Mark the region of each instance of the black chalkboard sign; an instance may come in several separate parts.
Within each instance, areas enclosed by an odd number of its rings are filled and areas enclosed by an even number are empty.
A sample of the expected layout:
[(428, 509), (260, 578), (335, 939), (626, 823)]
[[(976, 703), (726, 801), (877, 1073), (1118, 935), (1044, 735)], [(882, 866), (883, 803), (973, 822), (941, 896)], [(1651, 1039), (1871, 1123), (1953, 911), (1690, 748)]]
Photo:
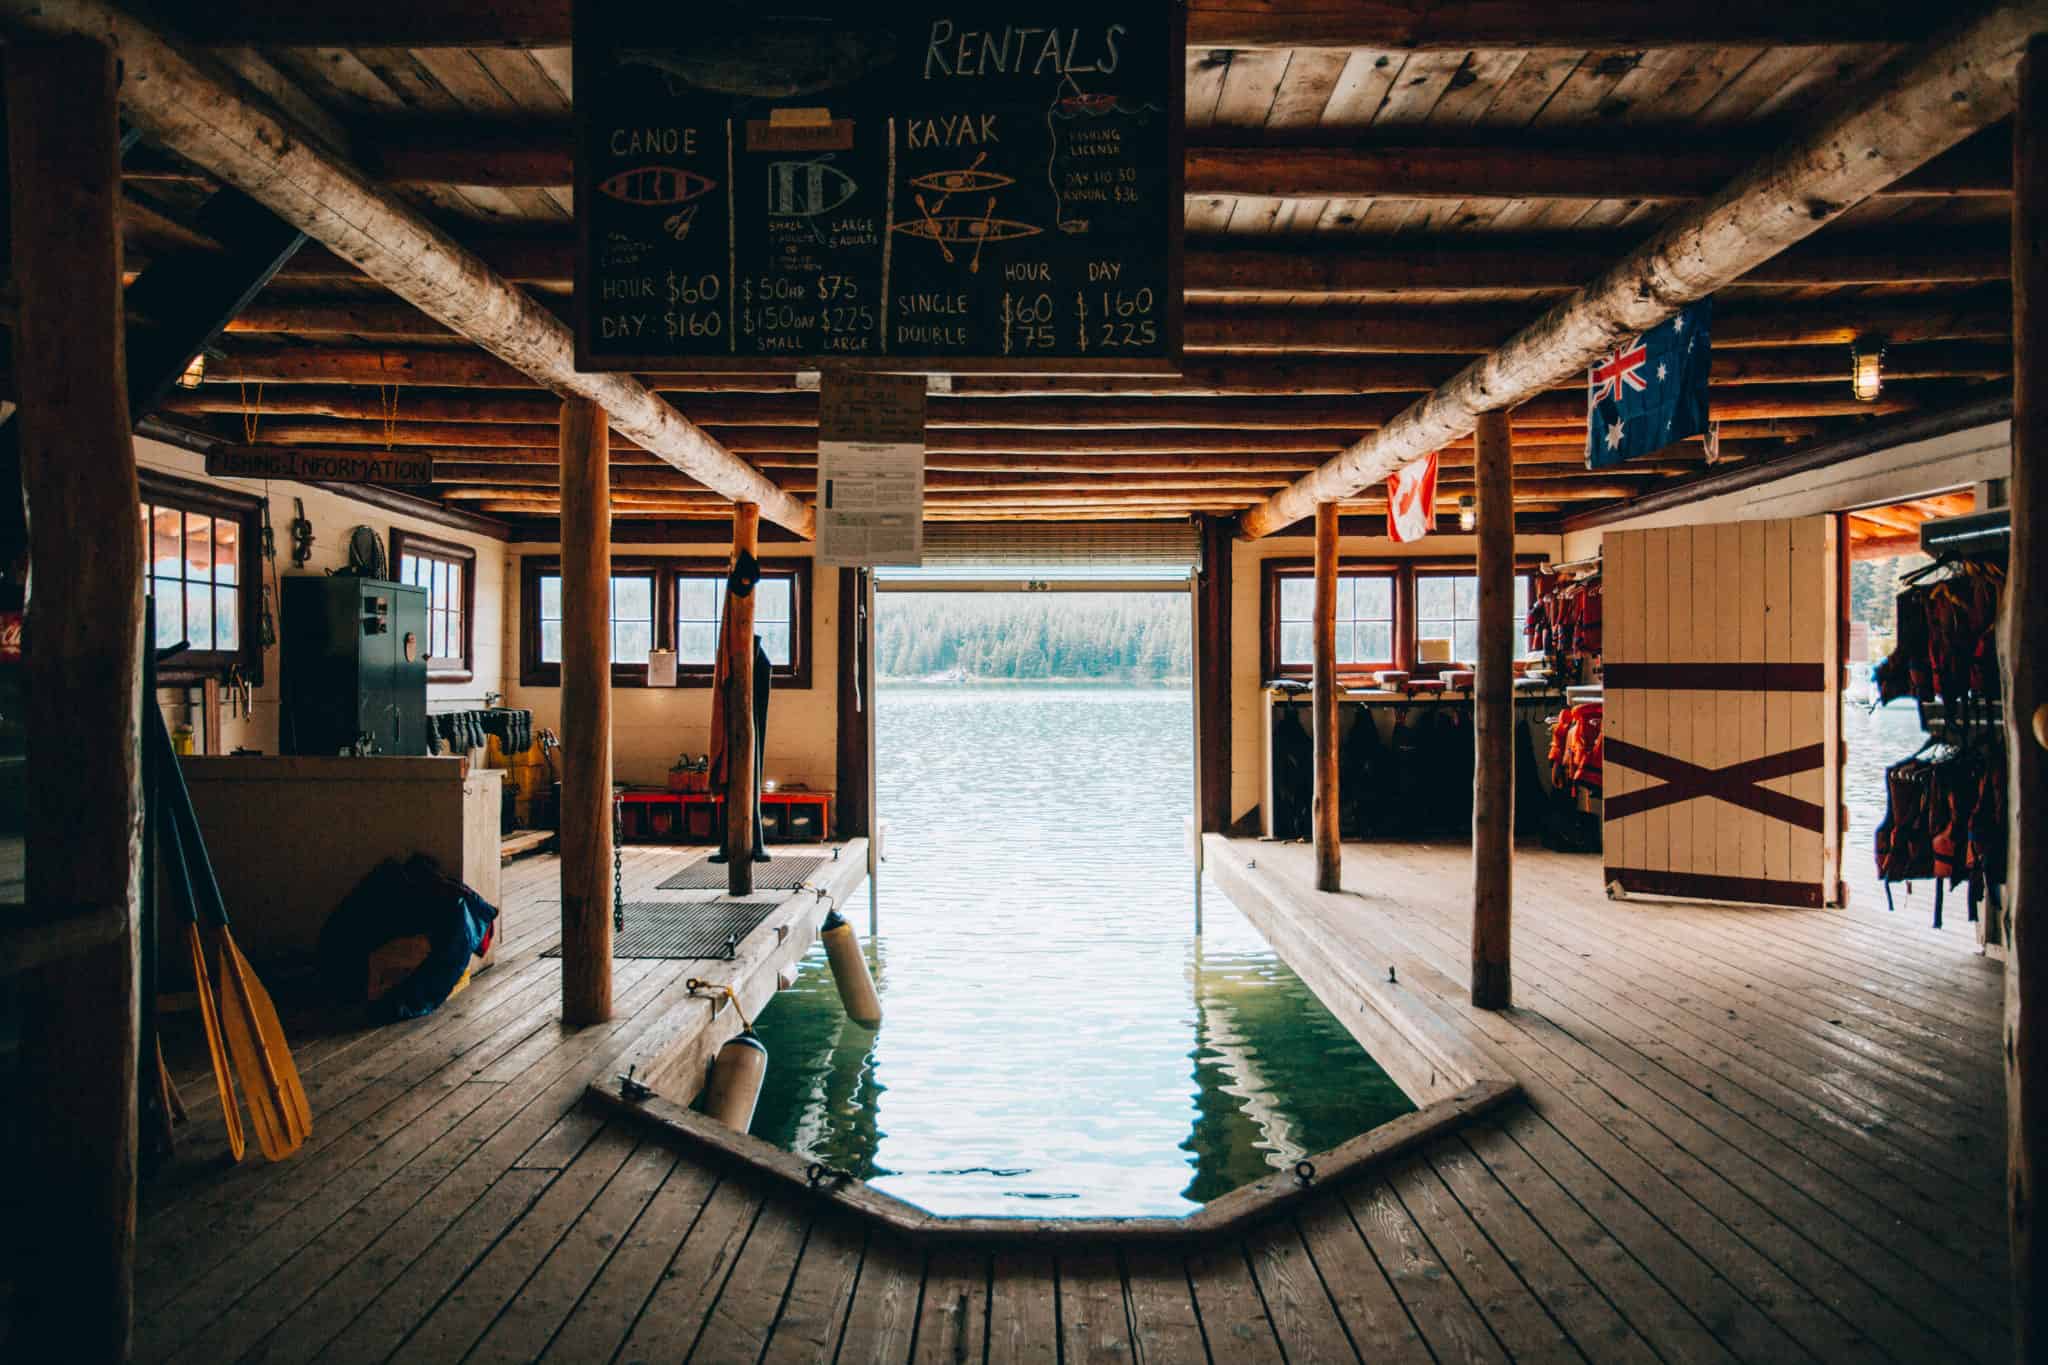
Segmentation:
[(1015, 9), (794, 0), (750, 4), (577, 0), (575, 40), (578, 366), (587, 370), (817, 369), (824, 365), (905, 370), (1173, 371), (1180, 355), (1184, 11), (1170, 0), (1021, 0)]

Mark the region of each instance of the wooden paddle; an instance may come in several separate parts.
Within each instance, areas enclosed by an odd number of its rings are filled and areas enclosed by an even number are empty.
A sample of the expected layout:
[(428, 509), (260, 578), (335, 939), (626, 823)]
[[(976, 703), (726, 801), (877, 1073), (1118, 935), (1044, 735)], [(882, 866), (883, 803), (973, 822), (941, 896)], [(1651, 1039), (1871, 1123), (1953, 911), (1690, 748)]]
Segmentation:
[(289, 1156), (301, 1147), (311, 1132), (310, 1105), (271, 1000), (223, 923), (207, 928), (218, 972), (223, 1029), (264, 1155), (273, 1162)]
[[(195, 909), (195, 899), (190, 871), (175, 821), (167, 821), (156, 842), (163, 860), (166, 881), (186, 919), (186, 935), (199, 1009), (231, 1153), (237, 1162), (245, 1155), (246, 1140), (233, 1087), (232, 1068), (223, 1037), (220, 1016)], [(152, 802), (157, 816), (169, 817), (171, 805), (167, 792), (160, 786)], [(167, 747), (168, 739), (159, 711), (152, 726), (147, 719), (152, 748), (160, 732)], [(156, 770), (163, 773), (161, 755)]]
[(187, 926), (188, 941), (201, 1017), (222, 1110), (230, 1150), (235, 1160), (240, 1162), (246, 1151), (246, 1139), (233, 1089), (231, 1066), (222, 1035), (222, 1026), (198, 924), (192, 923)]
[[(264, 1154), (275, 1161), (297, 1152), (311, 1131), (310, 1104), (271, 999), (231, 936), (222, 895), (209, 861), (181, 769), (159, 711), (152, 728), (163, 775), (161, 798), (167, 817), (165, 842), (182, 871), (193, 924), (190, 937), (204, 1014), (213, 1004), (198, 921), (204, 919), (218, 981), (218, 1024), (209, 1026), (209, 1045), (213, 1044), (215, 1026), (225, 1041)], [(223, 1079), (224, 1101), (233, 1106)]]

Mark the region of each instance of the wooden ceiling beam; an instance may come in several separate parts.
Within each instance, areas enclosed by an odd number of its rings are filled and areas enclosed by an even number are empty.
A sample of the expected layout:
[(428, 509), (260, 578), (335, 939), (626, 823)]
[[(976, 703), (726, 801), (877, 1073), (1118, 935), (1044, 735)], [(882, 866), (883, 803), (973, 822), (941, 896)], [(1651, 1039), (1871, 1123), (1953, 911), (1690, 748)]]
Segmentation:
[(212, 66), (191, 59), (147, 23), (103, 0), (0, 0), (0, 19), (13, 31), (102, 41), (118, 52), (124, 72), (121, 91), (123, 116), (157, 142), (269, 208), (281, 219), (349, 259), (416, 309), (529, 373), (560, 395), (591, 400), (604, 410), (611, 425), (708, 485), (761, 506), (762, 515), (803, 535), (813, 531), (813, 511), (781, 491), (630, 376), (577, 371), (570, 329), (522, 290), (496, 274), (408, 204), (381, 188), (298, 124), (250, 97)]
[(1319, 504), (1351, 496), (1414, 458), (1473, 430), (1481, 414), (1513, 407), (1583, 372), (1595, 359), (1813, 233), (1880, 189), (2014, 111), (2018, 61), (2030, 36), (2048, 23), (2048, 0), (2027, 0), (1997, 8), (1894, 64), (1859, 105), (1834, 112), (1807, 134), (1790, 140), (1713, 197), (1675, 216), (1644, 246), (1375, 432), (1243, 517), (1240, 530), (1256, 538), (1299, 522)]
[[(1581, 239), (1577, 235), (1461, 242), (1440, 237), (1390, 245), (1365, 237), (1338, 244), (1319, 239), (1312, 248), (1190, 247), (1186, 255), (1185, 288), (1190, 300), (1283, 296), (1519, 290), (1570, 291), (1640, 243), (1604, 233)], [(1760, 265), (1733, 283), (1744, 286), (1807, 287), (1926, 283), (1964, 284), (2004, 280), (2010, 277), (2010, 252), (2000, 233), (1958, 232), (1930, 242), (1926, 235), (1865, 232), (1827, 234)]]
[[(1137, 397), (1250, 398), (1282, 394), (1301, 397), (1424, 392), (1456, 372), (1466, 361), (1459, 355), (1418, 354), (1306, 359), (1276, 356), (1189, 364), (1181, 376), (955, 376), (952, 398), (998, 400), (1092, 395)], [(206, 383), (236, 394), (234, 410), (240, 411), (240, 387), (247, 384), (387, 386), (501, 390), (540, 390), (535, 379), (481, 352), (443, 347), (358, 347), (242, 344), (215, 356), (207, 366)], [(1847, 382), (1849, 358), (1837, 343), (1812, 347), (1716, 348), (1713, 377), (1716, 385)], [(1885, 370), (1889, 379), (1992, 378), (2011, 373), (2011, 348), (1995, 343), (1946, 341), (1893, 344), (1886, 353)], [(643, 375), (650, 387), (663, 394), (799, 394), (793, 374)], [(286, 411), (284, 394), (267, 394), (265, 411)]]
[[(1506, 4), (1461, 0), (1190, 0), (1188, 22), (1189, 48), (1314, 47), (1457, 50), (1476, 48), (1636, 48), (1702, 45), (1804, 46), (1915, 42), (1935, 31), (1941, 14), (1914, 0), (1877, 0), (1851, 7), (1783, 3), (1779, 0), (1680, 0), (1676, 3), (1618, 6), (1583, 0)], [(565, 48), (571, 41), (571, 0), (414, 0), (401, 8), (382, 11), (345, 0), (174, 0), (162, 8), (169, 23), (196, 41), (220, 46)]]
[[(1405, 354), (1425, 351), (1486, 354), (1541, 314), (1541, 310), (1514, 306), (1422, 306), (1412, 305), (1373, 307), (1189, 309), (1186, 314), (1186, 346), (1190, 351), (1209, 355), (1342, 354)], [(2009, 299), (2000, 291), (1973, 291), (1967, 296), (1903, 302), (1824, 301), (1716, 308), (1712, 340), (1723, 347), (1847, 345), (1858, 336), (1875, 331), (1900, 342), (1951, 339), (2006, 340), (2012, 331)], [(1545, 389), (1561, 381), (1561, 376), (1544, 381)]]
[[(932, 396), (927, 405), (926, 431), (1023, 429), (1045, 431), (1192, 429), (1257, 431), (1377, 428), (1416, 397), (1414, 391), (1341, 398), (1302, 398), (1274, 395), (1259, 398), (1087, 397), (988, 399)], [(253, 414), (257, 419), (308, 416), (359, 421), (508, 423), (555, 427), (560, 403), (547, 395), (414, 389), (395, 395), (360, 387), (320, 388), (294, 385), (253, 399), (240, 386), (208, 385), (165, 401), (164, 410), (193, 416)], [(1859, 402), (1849, 390), (1847, 357), (1836, 357), (1832, 384), (1715, 385), (1709, 398), (1716, 418), (1734, 421), (1869, 414), (1905, 410), (1916, 402), (1896, 371), (1876, 402)], [(815, 394), (793, 393), (779, 397), (693, 396), (685, 402), (688, 418), (702, 427), (815, 427), (819, 417)], [(1517, 411), (1523, 424), (1571, 424), (1584, 416), (1582, 384), (1542, 395)]]
[[(1367, 141), (1276, 145), (1262, 129), (1257, 145), (1217, 144), (1208, 130), (1195, 130), (1185, 151), (1185, 193), (1192, 198), (1218, 196), (1308, 199), (1356, 198), (1373, 199), (1695, 200), (1714, 193), (1766, 153), (1765, 147), (1730, 140), (1676, 139), (1655, 129), (1580, 146), (1515, 139), (1482, 144)], [(395, 185), (567, 189), (573, 182), (573, 132), (565, 124), (537, 127), (471, 122), (362, 128), (357, 137), (358, 154), (376, 177)], [(1877, 192), (1886, 197), (2002, 196), (2010, 193), (2011, 139), (1992, 129)]]
[[(1152, 451), (1202, 452), (1229, 455), (1249, 453), (1334, 453), (1353, 444), (1357, 432), (1352, 428), (1265, 430), (1160, 429), (1142, 428), (1081, 431), (1016, 429), (937, 429), (927, 434), (928, 451), (959, 453), (1142, 453)], [(556, 442), (552, 430), (542, 424), (414, 421), (352, 421), (330, 420), (266, 420), (259, 423), (253, 444), (382, 447), (524, 447), (551, 450)], [(818, 442), (815, 426), (709, 427), (728, 448), (752, 454), (814, 453)], [(1584, 440), (1583, 411), (1571, 412), (1568, 399), (1550, 412), (1532, 404), (1532, 415), (1516, 420), (1515, 430), (1536, 442)], [(1811, 431), (1812, 418), (1752, 415), (1723, 421), (1723, 438), (1740, 439)], [(1881, 410), (1882, 404), (1856, 404), (1858, 414)], [(641, 450), (621, 437), (620, 450)]]
[[(1540, 309), (1511, 305), (1408, 305), (1356, 307), (1284, 308), (1244, 305), (1191, 307), (1186, 312), (1186, 347), (1196, 365), (1208, 357), (1298, 354), (1339, 355), (1484, 354), (1536, 316)], [(1866, 332), (1881, 332), (1897, 342), (1955, 339), (2003, 340), (2011, 336), (2010, 300), (2003, 290), (1992, 289), (1924, 300), (1872, 303), (1841, 301), (1749, 303), (1717, 310), (1713, 339), (1723, 347), (1846, 344)], [(251, 303), (226, 329), (232, 335), (272, 334), (446, 339), (451, 331), (406, 303), (336, 299), (271, 299)]]
[[(1618, 198), (1669, 201), (1700, 199), (1717, 192), (1768, 152), (1762, 147), (1689, 136), (1681, 146), (1658, 146), (1659, 136), (1640, 132), (1626, 140), (1609, 135), (1598, 144), (1573, 147), (1535, 145), (1323, 145), (1189, 146), (1186, 150), (1186, 192), (1191, 196), (1249, 196), (1289, 199), (1512, 199), (1601, 201)], [(1992, 129), (1874, 192), (1884, 197), (2010, 196), (2011, 141)]]
[[(1389, 244), (1366, 237), (1335, 243), (1322, 239), (1294, 251), (1191, 243), (1186, 253), (1185, 286), (1190, 299), (1368, 293), (1571, 290), (1639, 243), (1613, 233), (1498, 236), (1464, 242), (1437, 239)], [(1763, 264), (1735, 283), (1745, 286), (1785, 287), (1987, 282), (2009, 279), (2010, 253), (2001, 233), (1958, 229), (1931, 241), (1926, 234), (1868, 230), (1826, 233)], [(574, 241), (566, 235), (480, 234), (464, 242), (496, 271), (517, 283), (568, 290), (573, 278)], [(308, 246), (278, 274), (281, 283), (314, 284), (364, 278), (350, 262), (325, 249)]]
[[(1282, 482), (1313, 467), (1320, 461), (1317, 455), (1212, 455), (1161, 452), (1117, 455), (1022, 455), (928, 454), (926, 464), (928, 475), (944, 472), (983, 477), (1028, 474), (1075, 475), (1127, 474), (1146, 475), (1213, 473), (1271, 476)], [(518, 474), (535, 469), (550, 477), (557, 461), (545, 451), (484, 449), (432, 451), (435, 482), (491, 482), (503, 473)], [(1538, 475), (1570, 474), (1583, 469), (1583, 442), (1559, 446), (1522, 445), (1516, 449), (1516, 469)], [(1629, 471), (1656, 474), (1697, 473), (1703, 466), (1703, 452), (1696, 442), (1673, 447), (1653, 460), (1630, 462)], [(1783, 442), (1723, 442), (1724, 459), (1782, 453)], [(763, 467), (777, 471), (815, 470), (817, 460), (811, 456), (762, 457)], [(1445, 450), (1441, 466), (1446, 470), (1471, 467), (1472, 451)], [(638, 465), (612, 461), (618, 469), (663, 469), (660, 463), (644, 456)]]

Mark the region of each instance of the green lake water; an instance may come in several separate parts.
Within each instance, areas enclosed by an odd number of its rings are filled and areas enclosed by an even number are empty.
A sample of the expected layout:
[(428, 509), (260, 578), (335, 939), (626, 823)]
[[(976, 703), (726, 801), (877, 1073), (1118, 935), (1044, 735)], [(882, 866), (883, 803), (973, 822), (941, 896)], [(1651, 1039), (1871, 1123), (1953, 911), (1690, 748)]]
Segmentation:
[[(884, 685), (878, 690), (878, 813), (890, 826), (879, 884), (880, 936), (867, 944), (886, 1018), (875, 1032), (845, 1020), (821, 949), (809, 954), (795, 988), (779, 994), (757, 1023), (772, 1060), (752, 1131), (760, 1137), (870, 1179), (876, 1186), (938, 1214), (1034, 1216), (1175, 1215), (1413, 1109), (1411, 1103), (1212, 884), (1204, 892), (1204, 933), (1195, 934), (1193, 877), (1182, 830), (1192, 784), (1191, 698), (1185, 689), (1078, 686)], [(866, 940), (864, 893), (847, 910)]]

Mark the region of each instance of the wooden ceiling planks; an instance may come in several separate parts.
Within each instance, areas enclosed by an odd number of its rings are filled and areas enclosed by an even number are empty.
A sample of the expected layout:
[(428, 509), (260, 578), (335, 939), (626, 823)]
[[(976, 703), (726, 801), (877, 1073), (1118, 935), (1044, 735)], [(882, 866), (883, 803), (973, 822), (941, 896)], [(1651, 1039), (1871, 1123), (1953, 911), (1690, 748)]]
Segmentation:
[[(1894, 55), (1916, 18), (1883, 5), (1850, 24), (1742, 0), (1651, 18), (1635, 11), (1595, 22), (1573, 5), (1522, 12), (1520, 42), (1457, 42), (1447, 13), (1419, 4), (1399, 33), (1427, 35), (1417, 49), (1368, 48), (1315, 6), (1261, 5), (1255, 18), (1194, 0), (1187, 62), (1188, 126), (1195, 138), (1280, 146), (1303, 139), (1487, 139), (1510, 152), (1521, 138), (1596, 144), (1627, 129), (1659, 147), (1773, 137)], [(1311, 410), (1315, 392), (1400, 392), (1369, 370), (1426, 387), (1642, 240), (1677, 209), (1620, 178), (1607, 198), (1508, 197), (1477, 175), (1470, 190), (1428, 198), (1390, 194), (1207, 193), (1189, 196), (1185, 220), (1197, 266), (1211, 246), (1258, 247), (1274, 264), (1270, 289), (1241, 276), (1225, 289), (1191, 291), (1190, 395), (1261, 394)], [(220, 52), (366, 147), (434, 132), (459, 150), (488, 137), (561, 137), (572, 97), (565, 6), (530, 0), (483, 8), (420, 0), (401, 16), (378, 16), (378, 44), (361, 45), (365, 22), (321, 1), (276, 14), (236, 0), (197, 17), (202, 30), (325, 40)], [(1956, 334), (1977, 340), (1901, 344), (1893, 402), (2006, 372), (2008, 341), (1984, 316), (2005, 306), (2003, 290), (1978, 279), (1889, 279), (1742, 283), (1728, 291), (1733, 328), (1761, 308), (1781, 316), (1751, 327), (1749, 341), (1835, 344), (1869, 322), (1898, 327), (1902, 337)], [(507, 379), (499, 366), (357, 277), (318, 268), (317, 256), (265, 294), (238, 325), (229, 349), (289, 370), (277, 357), (328, 348), (430, 367), (485, 395)], [(566, 299), (564, 238), (573, 210), (567, 187), (459, 174), (408, 180), (402, 192), (461, 236), (533, 260), (505, 272), (545, 299)], [(1875, 200), (1852, 211), (1815, 246), (1853, 239), (1851, 228), (1978, 233), (2003, 228), (2003, 200)], [(1522, 284), (1512, 274), (1458, 278), (1411, 252), (1491, 241), (1534, 268), (1566, 242), (1586, 245), (1563, 277)], [(1731, 349), (1719, 386), (1833, 385), (1828, 354), (1798, 346), (1783, 352)], [(958, 476), (997, 485), (1007, 466), (1054, 461), (1019, 405), (1013, 425), (985, 429)], [(1412, 279), (1393, 271), (1370, 288), (1333, 288), (1281, 263), (1364, 246), (1418, 262)], [(1834, 415), (1780, 421), (1777, 434), (1839, 429), (1858, 417)], [(758, 440), (741, 444), (757, 463), (811, 459)], [(730, 383), (788, 396), (787, 376), (733, 376)], [(1144, 469), (1102, 470), (1106, 489), (1141, 478)], [(1201, 383), (1220, 364), (1239, 368), (1230, 386)], [(497, 24), (506, 41), (454, 41)], [(1571, 460), (1570, 435), (1537, 453)], [(1294, 458), (1241, 447), (1243, 462)], [(1259, 473), (1261, 489), (1301, 467)], [(146, 250), (151, 229), (135, 224), (130, 241)], [(1895, 240), (1872, 254), (1909, 258)], [(232, 416), (186, 415), (232, 428)], [(1204, 35), (1246, 39), (1233, 47), (1205, 41)]]

